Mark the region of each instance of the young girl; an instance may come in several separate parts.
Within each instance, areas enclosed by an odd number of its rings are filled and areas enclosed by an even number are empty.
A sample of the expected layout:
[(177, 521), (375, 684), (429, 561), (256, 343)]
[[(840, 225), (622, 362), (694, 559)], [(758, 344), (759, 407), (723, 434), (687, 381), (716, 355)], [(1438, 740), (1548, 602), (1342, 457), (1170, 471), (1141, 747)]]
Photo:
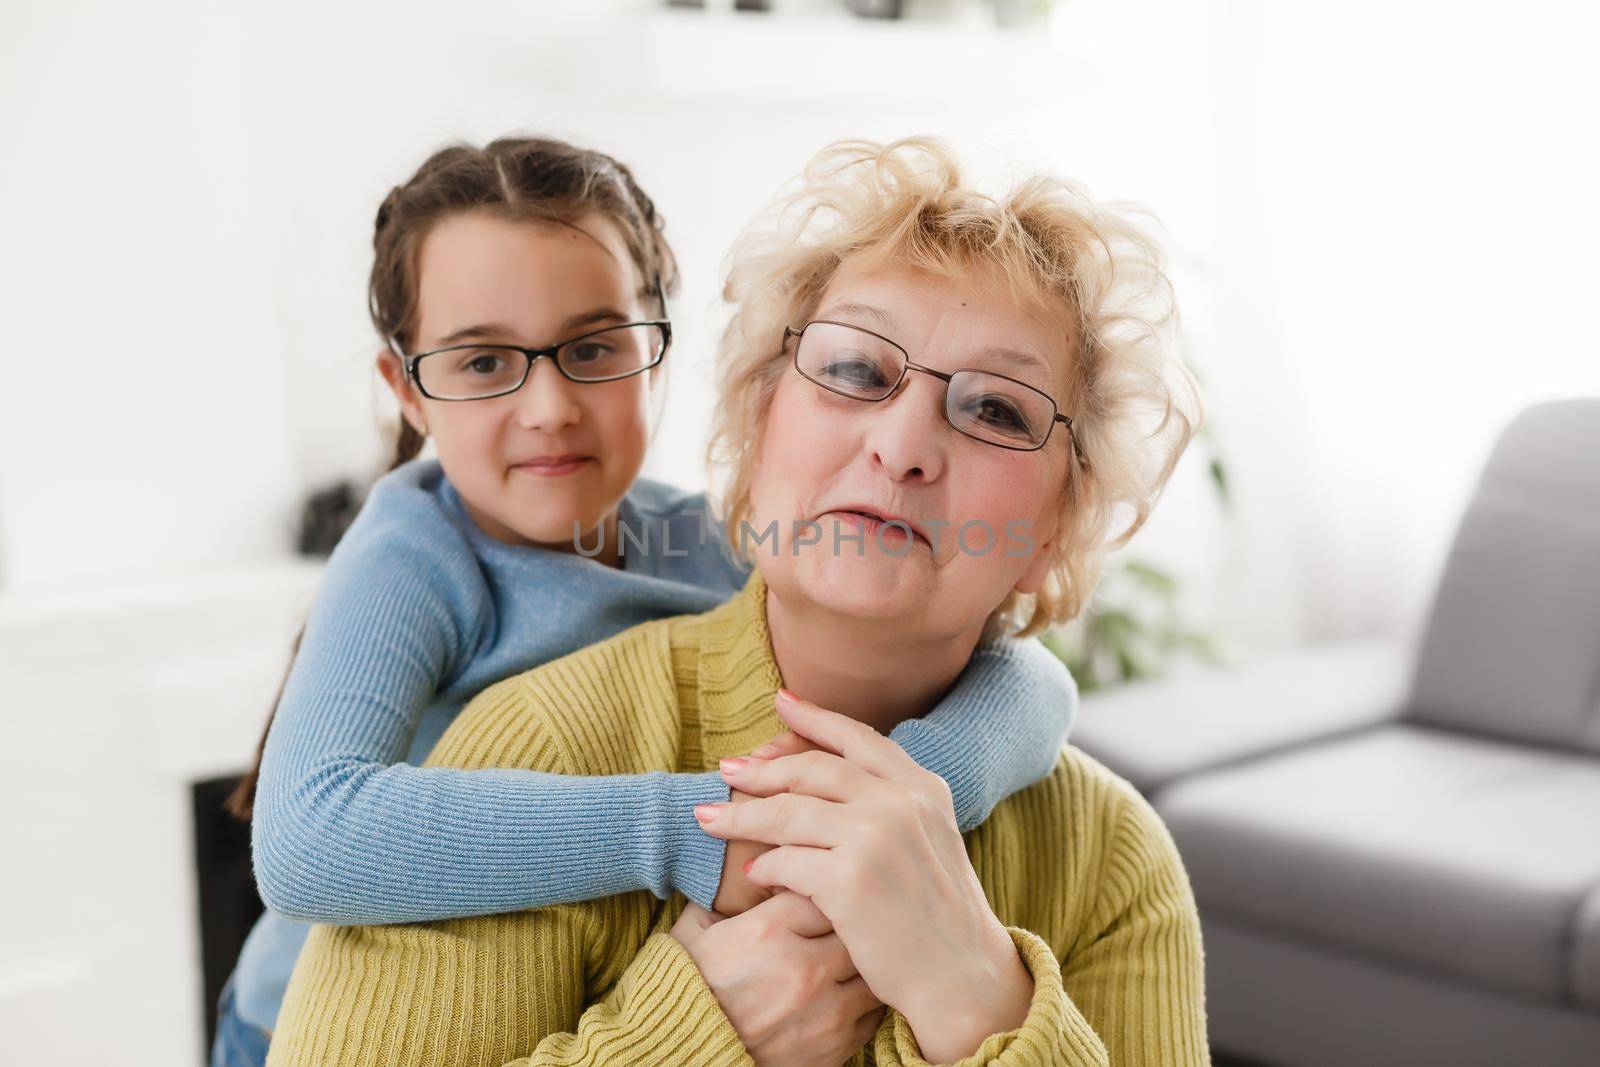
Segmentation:
[[(379, 482), (329, 562), (253, 772), (235, 797), (240, 814), (252, 813), (255, 874), (268, 910), (251, 934), (220, 1001), (214, 1064), (260, 1063), (308, 923), (384, 924), (517, 911), (647, 889), (663, 899), (676, 890), (703, 907), (731, 915), (762, 898), (740, 869), (763, 845), (721, 842), (698, 828), (693, 806), (730, 797), (719, 773), (576, 777), (507, 770), (460, 771), (417, 767), (464, 703), (483, 688), (652, 618), (707, 611), (744, 586), (746, 575), (706, 516), (705, 498), (639, 478), (670, 334), (663, 301), (678, 279), (659, 216), (626, 167), (607, 156), (548, 139), (508, 139), (440, 150), (378, 208), (369, 298), (373, 321), (384, 342), (377, 365), (404, 413), (393, 470)], [(920, 763), (947, 779), (962, 830), (978, 825), (1001, 798), (1043, 777), (1066, 735), (1077, 701), (1071, 677), (1036, 641), (987, 643), (937, 711), (890, 734)], [(415, 459), (426, 437), (435, 440), (437, 461)]]

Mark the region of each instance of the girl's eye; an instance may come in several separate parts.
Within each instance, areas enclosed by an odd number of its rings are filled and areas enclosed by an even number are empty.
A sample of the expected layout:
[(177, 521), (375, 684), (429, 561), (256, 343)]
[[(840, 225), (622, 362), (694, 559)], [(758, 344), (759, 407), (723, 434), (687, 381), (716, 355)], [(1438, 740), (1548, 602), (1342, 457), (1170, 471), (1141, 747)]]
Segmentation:
[(479, 375), (493, 375), (503, 372), (507, 364), (506, 356), (500, 352), (466, 352), (460, 366), (462, 370), (470, 374)]
[(579, 363), (590, 362), (605, 359), (614, 354), (615, 350), (614, 346), (606, 342), (600, 341), (587, 341), (575, 345), (567, 350), (571, 359)]

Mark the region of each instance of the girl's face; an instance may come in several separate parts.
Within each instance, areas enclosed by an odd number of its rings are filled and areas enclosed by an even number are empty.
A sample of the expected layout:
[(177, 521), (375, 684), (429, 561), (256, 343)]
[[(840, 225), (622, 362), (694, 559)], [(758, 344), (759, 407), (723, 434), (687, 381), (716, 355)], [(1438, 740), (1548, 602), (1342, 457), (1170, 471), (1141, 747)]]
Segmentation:
[[(379, 368), (412, 425), (432, 436), (444, 471), (480, 528), (501, 541), (572, 551), (577, 529), (591, 551), (596, 529), (607, 526), (606, 555), (612, 555), (616, 539), (609, 520), (642, 468), (649, 436), (649, 401), (656, 370), (606, 383), (573, 383), (562, 376), (549, 358), (538, 359), (520, 390), (490, 399), (443, 401), (423, 396), (404, 376), (398, 357), (384, 349), (378, 356)], [(659, 309), (643, 306), (641, 280), (618, 230), (610, 220), (593, 213), (570, 225), (539, 221), (510, 221), (482, 213), (464, 213), (438, 221), (427, 235), (418, 254), (418, 323), (412, 353), (479, 341), (542, 348), (602, 327), (657, 317)]]
[[(832, 393), (801, 376), (792, 364), (795, 340), (788, 341), (790, 362), (774, 395), (761, 439), (752, 484), (751, 551), (773, 594), (792, 603), (884, 623), (884, 632), (909, 639), (971, 636), (1013, 589), (1032, 593), (1041, 585), (1048, 563), (1045, 550), (1054, 534), (1070, 448), (1068, 430), (1058, 423), (1040, 451), (1012, 451), (962, 435), (943, 415), (944, 381), (912, 369), (898, 391), (880, 402), (864, 402)], [(812, 318), (858, 325), (899, 343), (914, 363), (948, 373), (967, 368), (993, 371), (1025, 382), (1049, 394), (1064, 412), (1069, 364), (1067, 328), (1026, 312), (996, 288), (891, 270), (865, 271), (846, 263), (833, 277)], [(905, 520), (916, 532), (915, 537), (861, 516), (863, 512)], [(776, 548), (754, 542), (777, 523)], [(817, 526), (794, 537), (796, 521)]]

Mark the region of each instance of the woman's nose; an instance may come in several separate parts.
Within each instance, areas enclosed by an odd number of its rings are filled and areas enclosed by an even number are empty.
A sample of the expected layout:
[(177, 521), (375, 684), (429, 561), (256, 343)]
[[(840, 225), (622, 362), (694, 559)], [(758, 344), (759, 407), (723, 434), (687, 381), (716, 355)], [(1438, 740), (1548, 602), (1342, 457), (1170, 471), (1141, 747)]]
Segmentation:
[(526, 429), (554, 432), (580, 421), (582, 409), (574, 390), (583, 387), (566, 379), (548, 357), (535, 360), (527, 379), (516, 394), (518, 423)]
[(871, 406), (867, 413), (868, 425), (865, 442), (870, 454), (894, 481), (915, 478), (930, 482), (941, 476), (946, 462), (944, 431), (949, 428), (942, 413), (944, 383), (939, 379), (912, 371), (897, 391), (887, 399)]

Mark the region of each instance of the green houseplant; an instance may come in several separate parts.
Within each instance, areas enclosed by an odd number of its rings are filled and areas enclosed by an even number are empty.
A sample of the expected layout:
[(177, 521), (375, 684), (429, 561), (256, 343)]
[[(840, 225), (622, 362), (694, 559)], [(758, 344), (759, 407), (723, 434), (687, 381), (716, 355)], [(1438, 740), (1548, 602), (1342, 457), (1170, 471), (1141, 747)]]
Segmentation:
[[(1068, 666), (1083, 693), (1162, 675), (1179, 659), (1186, 656), (1213, 663), (1225, 662), (1228, 656), (1220, 638), (1184, 618), (1181, 601), (1182, 580), (1169, 569), (1133, 554), (1119, 553), (1109, 559), (1090, 606), (1073, 621), (1045, 632), (1040, 640)], [(1224, 511), (1231, 509), (1228, 470), (1217, 446), (1211, 422), (1204, 425), (1194, 444), (1205, 452), (1208, 481)]]

